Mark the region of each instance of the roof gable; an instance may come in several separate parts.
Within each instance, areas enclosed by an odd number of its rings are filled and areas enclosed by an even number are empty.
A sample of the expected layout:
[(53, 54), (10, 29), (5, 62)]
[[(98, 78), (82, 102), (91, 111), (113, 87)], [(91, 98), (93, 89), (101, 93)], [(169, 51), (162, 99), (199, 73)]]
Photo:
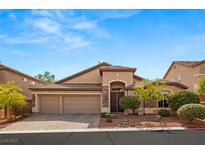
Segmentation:
[(163, 78), (164, 80), (168, 74), (175, 63), (176, 64), (183, 65), (184, 66), (193, 68), (202, 64), (205, 63), (205, 60), (200, 60), (202, 61), (173, 61), (172, 63), (165, 74)]
[(101, 62), (103, 63), (100, 63), (94, 66), (89, 68), (77, 73), (67, 77), (63, 79), (56, 82), (57, 84), (62, 83), (69, 80), (73, 79), (85, 74), (97, 69), (104, 66), (111, 66), (111, 64), (105, 62)]
[(11, 72), (25, 77), (38, 82), (46, 84), (46, 83), (42, 81), (31, 76), (21, 72), (9, 67), (2, 64), (0, 64), (0, 70), (6, 70)]

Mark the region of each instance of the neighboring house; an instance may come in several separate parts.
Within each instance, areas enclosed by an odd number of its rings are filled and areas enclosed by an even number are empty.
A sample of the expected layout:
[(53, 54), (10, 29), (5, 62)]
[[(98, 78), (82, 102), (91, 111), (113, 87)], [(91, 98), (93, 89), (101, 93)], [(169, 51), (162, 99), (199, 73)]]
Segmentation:
[[(130, 95), (135, 95), (133, 87), (140, 81), (144, 78), (135, 75), (136, 68), (120, 66), (114, 66), (110, 64), (104, 62), (96, 65), (92, 67), (70, 76), (58, 81), (54, 84), (50, 84), (37, 86), (37, 85), (31, 87), (32, 92), (35, 96), (33, 101), (35, 105), (32, 109), (33, 112), (42, 113), (83, 113), (118, 112), (122, 111), (119, 106), (119, 101), (120, 97)], [(154, 113), (155, 110), (161, 108), (168, 108), (167, 104), (163, 101), (146, 103), (146, 113)], [(163, 92), (170, 92), (188, 88), (181, 84), (176, 82), (164, 81), (167, 85), (167, 88)]]
[(205, 75), (205, 60), (201, 60), (203, 61), (173, 61), (171, 65), (164, 76), (164, 78), (162, 79), (178, 82), (187, 86), (191, 90), (195, 90), (197, 87), (197, 79), (201, 76)]
[(44, 82), (33, 77), (25, 74), (12, 68), (6, 66), (2, 64), (0, 64), (0, 83), (7, 83), (9, 81), (13, 81), (23, 89), (22, 94), (24, 94), (28, 103), (31, 103), (32, 101), (32, 94), (30, 88), (29, 90), (29, 86), (34, 85), (40, 86), (41, 85), (45, 84)]

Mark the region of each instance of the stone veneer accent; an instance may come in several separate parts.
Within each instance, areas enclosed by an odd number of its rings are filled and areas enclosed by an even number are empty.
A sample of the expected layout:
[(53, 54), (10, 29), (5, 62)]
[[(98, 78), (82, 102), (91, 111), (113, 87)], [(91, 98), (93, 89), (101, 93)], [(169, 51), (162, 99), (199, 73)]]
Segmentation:
[(109, 107), (109, 87), (107, 86), (103, 86), (102, 89), (102, 107)]

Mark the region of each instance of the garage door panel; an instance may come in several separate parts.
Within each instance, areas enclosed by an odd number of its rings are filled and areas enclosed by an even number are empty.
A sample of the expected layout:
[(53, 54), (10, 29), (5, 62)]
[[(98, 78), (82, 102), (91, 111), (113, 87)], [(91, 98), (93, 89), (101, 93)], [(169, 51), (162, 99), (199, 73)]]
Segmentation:
[(63, 103), (64, 113), (99, 113), (100, 111), (100, 96), (98, 95), (71, 95), (69, 96), (64, 96), (63, 99)]
[(43, 113), (58, 113), (58, 109), (59, 107), (58, 102), (59, 104), (59, 97), (57, 96), (47, 95), (44, 95), (40, 96), (40, 112)]

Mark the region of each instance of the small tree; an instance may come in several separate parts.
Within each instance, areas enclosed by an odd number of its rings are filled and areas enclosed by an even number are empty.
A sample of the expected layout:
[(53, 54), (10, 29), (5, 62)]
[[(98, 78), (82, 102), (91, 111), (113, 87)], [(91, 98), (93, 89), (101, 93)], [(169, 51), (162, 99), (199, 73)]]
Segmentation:
[(23, 108), (25, 105), (25, 96), (20, 93), (21, 89), (22, 91), (21, 87), (17, 86), (14, 82), (8, 82), (5, 84), (0, 84), (0, 105), (1, 107), (8, 108), (9, 112), (9, 119), (12, 120), (16, 118), (15, 113), (15, 112), (17, 109), (18, 108)]
[(197, 91), (199, 94), (200, 95), (205, 95), (205, 76), (203, 76), (199, 78), (198, 81), (197, 85), (198, 85)]
[(53, 74), (50, 73), (52, 72), (45, 71), (44, 73), (38, 74), (35, 76), (34, 77), (40, 80), (44, 81), (48, 83), (54, 83), (55, 81), (55, 75)]
[(130, 109), (134, 112), (132, 113), (135, 114), (135, 110), (139, 108), (140, 102), (138, 97), (136, 96), (124, 96), (120, 98), (120, 100), (119, 104), (122, 109)]
[(135, 91), (137, 95), (143, 103), (143, 107), (145, 108), (145, 103), (146, 101), (151, 99), (155, 100), (159, 100), (164, 99), (164, 95), (161, 92), (161, 91), (165, 86), (165, 84), (161, 81), (157, 79), (158, 80), (151, 81), (147, 80), (143, 80), (142, 82), (137, 83), (137, 85), (135, 87)]

